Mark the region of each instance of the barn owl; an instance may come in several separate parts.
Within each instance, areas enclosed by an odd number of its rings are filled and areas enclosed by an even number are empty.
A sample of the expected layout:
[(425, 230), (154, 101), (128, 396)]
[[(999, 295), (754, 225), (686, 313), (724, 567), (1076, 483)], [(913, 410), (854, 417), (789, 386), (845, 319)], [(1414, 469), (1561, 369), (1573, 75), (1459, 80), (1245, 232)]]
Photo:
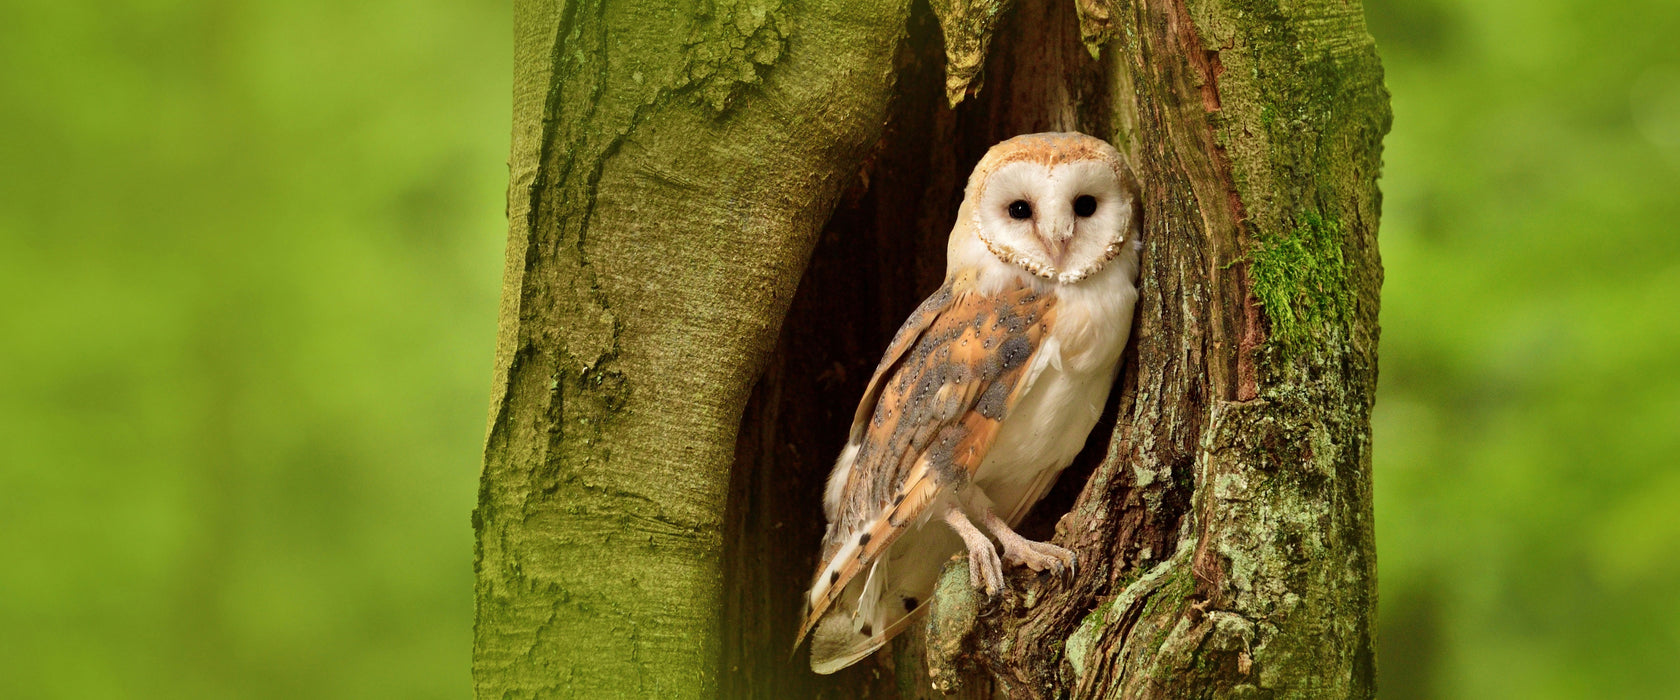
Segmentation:
[(1063, 573), (1077, 563), (1073, 552), (1050, 543), (1026, 540), (1012, 529), (1075, 457), (1098, 418), (1115, 379), (1132, 320), (1138, 270), (1134, 183), (1118, 151), (1102, 140), (1073, 132), (1022, 135), (997, 144), (977, 163), (948, 242), (945, 284), (917, 308), (891, 341), (857, 408), (851, 430), (824, 491), (824, 509), (828, 524), (799, 639), (812, 634), (812, 670), (830, 674), (871, 654), (915, 618), (930, 596), (942, 565), (954, 553), (967, 550), (970, 583), (990, 596), (1005, 587), (1004, 564)]

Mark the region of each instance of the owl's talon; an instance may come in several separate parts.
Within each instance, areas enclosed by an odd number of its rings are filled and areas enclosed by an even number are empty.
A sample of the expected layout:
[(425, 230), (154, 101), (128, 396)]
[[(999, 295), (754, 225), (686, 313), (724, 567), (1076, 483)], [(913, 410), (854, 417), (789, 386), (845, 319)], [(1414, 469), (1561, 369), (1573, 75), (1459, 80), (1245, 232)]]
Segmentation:
[(1003, 561), (1015, 566), (1025, 566), (1036, 572), (1049, 571), (1059, 578), (1065, 574), (1071, 577), (1077, 563), (1077, 555), (1070, 550), (1047, 542), (1030, 541), (1016, 533), (1004, 522), (988, 509), (985, 516), (986, 525), (998, 539), (1003, 549)]
[(1003, 560), (1011, 565), (1024, 566), (1034, 571), (1048, 571), (1058, 577), (1071, 572), (1076, 562), (1076, 555), (1071, 551), (1050, 543), (1030, 541), (1017, 536), (1011, 541), (1000, 537), (1004, 542)]
[(971, 550), (969, 559), (971, 584), (975, 589), (983, 592), (989, 600), (996, 598), (1006, 587), (1006, 582), (1003, 576), (1002, 564), (996, 551), (988, 542), (985, 547), (977, 550)]
[(946, 511), (944, 519), (963, 540), (967, 549), (971, 585), (977, 590), (983, 591), (989, 600), (1006, 588), (1002, 565), (997, 550), (981, 531), (972, 524), (961, 509), (953, 506)]

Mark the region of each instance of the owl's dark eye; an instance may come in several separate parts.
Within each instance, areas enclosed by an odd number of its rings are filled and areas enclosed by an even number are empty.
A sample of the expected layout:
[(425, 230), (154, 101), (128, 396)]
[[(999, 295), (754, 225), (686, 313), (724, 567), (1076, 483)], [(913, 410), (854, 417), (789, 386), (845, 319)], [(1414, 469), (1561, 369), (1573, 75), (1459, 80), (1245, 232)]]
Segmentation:
[(1075, 214), (1080, 217), (1089, 217), (1095, 213), (1097, 206), (1097, 202), (1096, 198), (1090, 195), (1081, 195), (1074, 200), (1073, 205), (1073, 209)]
[(1033, 213), (1031, 204), (1024, 200), (1016, 200), (1009, 204), (1007, 211), (1012, 218), (1018, 220), (1023, 220), (1031, 218)]

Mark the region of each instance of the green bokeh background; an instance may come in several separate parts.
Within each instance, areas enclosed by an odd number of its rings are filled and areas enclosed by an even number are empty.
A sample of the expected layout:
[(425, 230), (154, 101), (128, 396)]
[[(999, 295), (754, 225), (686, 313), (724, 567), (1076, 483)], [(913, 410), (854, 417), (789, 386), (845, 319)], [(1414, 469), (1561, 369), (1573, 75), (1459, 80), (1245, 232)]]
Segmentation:
[[(457, 698), (469, 695), (472, 506), (486, 410), (502, 243), (511, 74), (510, 9), (490, 0), (219, 2), (208, 0), (0, 0), (0, 620), (0, 698)], [(1670, 0), (1370, 0), (1367, 10), (1387, 67), (1396, 122), (1386, 150), (1382, 378), (1375, 426), (1384, 698), (1680, 698), (1680, 207), (1680, 9)]]

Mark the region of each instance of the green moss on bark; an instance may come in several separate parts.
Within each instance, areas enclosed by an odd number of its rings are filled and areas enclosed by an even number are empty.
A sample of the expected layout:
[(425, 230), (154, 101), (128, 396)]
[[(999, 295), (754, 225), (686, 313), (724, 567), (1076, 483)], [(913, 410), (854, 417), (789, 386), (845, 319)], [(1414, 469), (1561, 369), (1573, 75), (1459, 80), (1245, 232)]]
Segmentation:
[(1305, 212), (1299, 218), (1299, 224), (1290, 232), (1274, 234), (1260, 233), (1249, 255), (1251, 290), (1270, 322), (1270, 340), (1291, 353), (1318, 334), (1330, 331), (1351, 319), (1353, 303), (1341, 248), (1342, 233), (1338, 224), (1313, 212)]

